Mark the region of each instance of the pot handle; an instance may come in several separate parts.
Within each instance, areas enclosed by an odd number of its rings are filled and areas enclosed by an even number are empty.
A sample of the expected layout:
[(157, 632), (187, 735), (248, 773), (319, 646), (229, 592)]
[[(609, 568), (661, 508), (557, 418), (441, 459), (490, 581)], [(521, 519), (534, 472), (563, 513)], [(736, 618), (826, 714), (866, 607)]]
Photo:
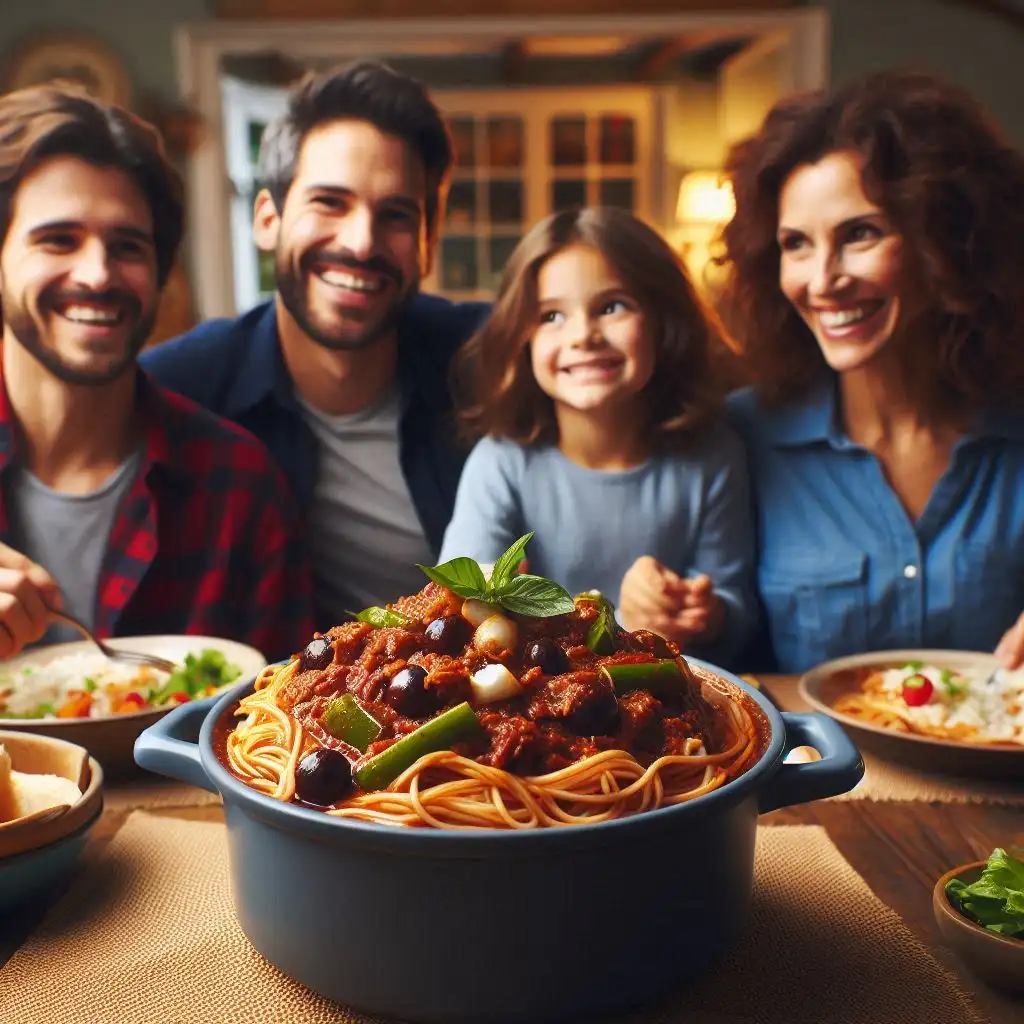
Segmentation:
[(216, 695), (180, 705), (141, 733), (134, 743), (134, 759), (141, 768), (197, 786), (212, 792), (217, 792), (202, 766), (198, 742), (200, 728), (207, 714), (220, 697)]
[(860, 754), (841, 726), (834, 720), (822, 713), (801, 713), (781, 712), (787, 734), (783, 757), (796, 747), (805, 745), (813, 747), (821, 754), (821, 760), (806, 763), (782, 764), (762, 788), (759, 797), (759, 813), (766, 813), (773, 810), (840, 794), (850, 791), (863, 777), (864, 767)]

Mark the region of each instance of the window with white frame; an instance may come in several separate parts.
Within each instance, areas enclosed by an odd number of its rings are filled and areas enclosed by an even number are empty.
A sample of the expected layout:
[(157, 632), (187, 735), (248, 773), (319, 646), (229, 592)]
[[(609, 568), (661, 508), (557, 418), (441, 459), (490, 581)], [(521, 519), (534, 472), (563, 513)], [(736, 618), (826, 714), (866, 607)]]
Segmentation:
[(647, 219), (652, 213), (655, 170), (652, 150), (653, 100), (651, 90), (633, 87), (593, 89), (530, 89), (463, 92), (433, 91), (432, 96), (447, 120), (455, 145), (456, 161), (436, 262), (426, 287), (458, 299), (492, 297), (503, 269), (516, 244), (531, 225), (554, 211), (581, 205), (616, 205)]
[(286, 89), (258, 86), (230, 78), (222, 78), (221, 85), (226, 164), (231, 195), (230, 214), (235, 302), (237, 310), (243, 311), (271, 297), (274, 291), (274, 253), (260, 253), (253, 240), (252, 233), (254, 201), (261, 186), (258, 176), (258, 158), (261, 139), (266, 125), (286, 111), (288, 94)]

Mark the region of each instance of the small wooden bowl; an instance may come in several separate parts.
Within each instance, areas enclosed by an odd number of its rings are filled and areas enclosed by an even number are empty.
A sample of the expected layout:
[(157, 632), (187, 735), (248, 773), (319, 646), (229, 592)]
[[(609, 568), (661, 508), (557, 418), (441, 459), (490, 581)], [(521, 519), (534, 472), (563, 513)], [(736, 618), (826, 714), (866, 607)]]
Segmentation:
[(11, 823), (0, 829), (0, 867), (8, 859), (56, 842), (75, 832), (98, 815), (102, 808), (103, 772), (98, 762), (82, 747), (59, 739), (18, 732), (0, 731), (0, 743), (7, 748), (14, 770), (32, 774), (55, 774), (76, 783), (83, 795), (61, 813), (42, 812)]
[(955, 877), (970, 885), (979, 878), (986, 865), (986, 861), (977, 861), (954, 868), (939, 879), (934, 887), (932, 903), (935, 920), (944, 939), (968, 968), (979, 978), (994, 989), (1013, 995), (1024, 995), (1024, 940), (996, 934), (968, 919), (951, 904), (945, 892), (945, 885)]

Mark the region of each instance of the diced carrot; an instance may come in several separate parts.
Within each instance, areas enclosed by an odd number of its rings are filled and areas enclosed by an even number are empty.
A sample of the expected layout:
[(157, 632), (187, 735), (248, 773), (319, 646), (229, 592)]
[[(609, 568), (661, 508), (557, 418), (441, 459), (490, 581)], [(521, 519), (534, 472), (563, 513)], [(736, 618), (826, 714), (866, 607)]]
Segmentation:
[(71, 693), (66, 701), (58, 708), (56, 713), (58, 718), (70, 718), (89, 717), (92, 704), (92, 699), (90, 694), (84, 691)]

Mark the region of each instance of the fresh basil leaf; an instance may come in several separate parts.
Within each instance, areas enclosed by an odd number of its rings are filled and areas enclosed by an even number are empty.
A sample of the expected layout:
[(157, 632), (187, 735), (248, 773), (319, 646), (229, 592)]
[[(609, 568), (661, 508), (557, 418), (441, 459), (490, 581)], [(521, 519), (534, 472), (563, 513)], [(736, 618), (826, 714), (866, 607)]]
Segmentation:
[(490, 588), (495, 589), (500, 588), (506, 584), (516, 575), (516, 571), (524, 556), (525, 547), (535, 534), (531, 531), (517, 540), (495, 561), (490, 578)]
[(349, 612), (355, 620), (369, 624), (375, 628), (403, 626), (413, 622), (412, 618), (398, 611), (378, 606), (371, 606), (357, 613)]
[(488, 588), (487, 581), (479, 564), (473, 559), (466, 557), (458, 557), (440, 565), (432, 567), (417, 564), (419, 568), (435, 583), (450, 590), (459, 595), (466, 598), (484, 599)]
[(565, 589), (554, 582), (539, 576), (527, 574), (513, 577), (502, 588), (492, 588), (490, 599), (498, 601), (502, 607), (515, 613), (535, 617), (544, 617), (571, 613), (575, 606), (572, 598)]
[(598, 614), (589, 628), (586, 643), (588, 648), (594, 653), (600, 655), (612, 654), (616, 648), (615, 624), (614, 610), (610, 602), (605, 597), (599, 597), (597, 601), (599, 609)]

